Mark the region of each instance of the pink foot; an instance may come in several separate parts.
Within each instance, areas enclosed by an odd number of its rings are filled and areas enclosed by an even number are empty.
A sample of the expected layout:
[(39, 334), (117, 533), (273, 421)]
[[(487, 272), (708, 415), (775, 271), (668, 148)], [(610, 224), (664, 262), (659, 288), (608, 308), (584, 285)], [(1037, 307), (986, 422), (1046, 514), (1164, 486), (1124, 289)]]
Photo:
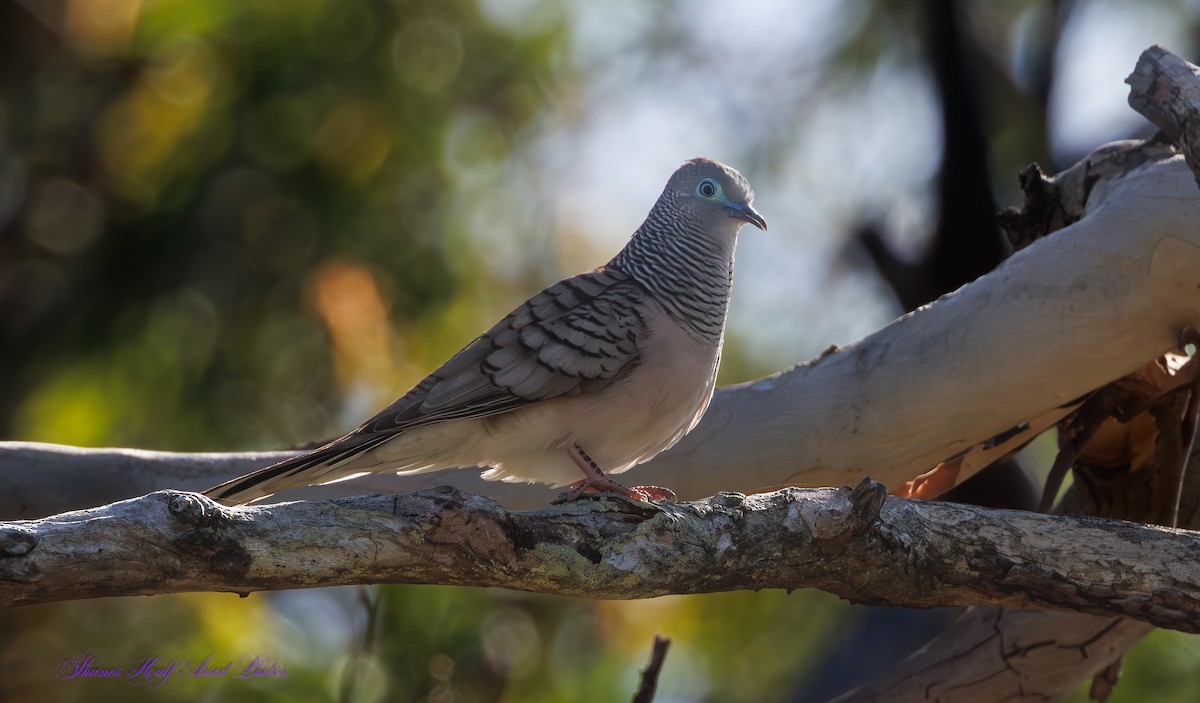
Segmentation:
[(597, 463), (577, 444), (573, 444), (567, 453), (584, 474), (585, 478), (571, 485), (568, 491), (555, 502), (570, 502), (578, 499), (585, 494), (616, 493), (637, 500), (651, 502), (676, 499), (674, 492), (666, 488), (655, 486), (639, 486), (630, 488), (616, 482), (605, 476)]
[(647, 502), (653, 502), (668, 501), (673, 502), (677, 500), (677, 495), (669, 488), (658, 486), (643, 485), (631, 487), (632, 491), (642, 495)]

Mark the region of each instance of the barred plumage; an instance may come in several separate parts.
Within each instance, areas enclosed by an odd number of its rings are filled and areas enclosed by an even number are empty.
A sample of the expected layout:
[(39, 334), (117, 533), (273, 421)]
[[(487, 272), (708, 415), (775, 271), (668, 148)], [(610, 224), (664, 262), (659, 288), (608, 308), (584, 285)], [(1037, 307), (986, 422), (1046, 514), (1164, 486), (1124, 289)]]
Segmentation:
[(670, 447), (697, 424), (711, 397), (725, 327), (737, 231), (747, 221), (765, 230), (765, 221), (750, 207), (754, 195), (742, 175), (711, 159), (692, 159), (678, 170), (627, 246), (604, 267), (556, 283), (524, 303), (385, 410), (350, 433), (314, 451), (211, 488), (205, 494), (228, 503), (248, 502), (291, 488), (333, 481), (372, 471), (418, 472), (454, 467), (488, 467), (484, 477), (565, 485), (582, 469), (585, 479), (573, 494), (591, 487), (637, 495), (605, 478), (596, 467), (620, 473)]

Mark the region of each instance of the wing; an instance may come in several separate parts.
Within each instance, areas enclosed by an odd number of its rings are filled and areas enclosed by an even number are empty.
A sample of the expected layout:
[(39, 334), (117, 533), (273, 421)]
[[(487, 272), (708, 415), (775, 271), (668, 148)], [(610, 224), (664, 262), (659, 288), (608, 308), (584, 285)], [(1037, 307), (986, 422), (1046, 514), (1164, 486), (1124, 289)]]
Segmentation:
[(629, 372), (638, 363), (640, 344), (647, 334), (642, 305), (647, 295), (642, 287), (620, 272), (601, 269), (564, 280), (535, 295), (445, 363), (403, 397), (363, 425), (357, 434), (391, 433), (433, 423), (493, 415), (557, 397), (601, 390)]
[(338, 479), (336, 467), (411, 428), (449, 421), (490, 416), (559, 397), (598, 391), (617, 381), (638, 365), (640, 344), (648, 333), (643, 315), (646, 290), (620, 272), (601, 269), (560, 281), (530, 299), (472, 342), (396, 402), (352, 432), (309, 453), (239, 477), (204, 491), (209, 497), (229, 503), (251, 501), (287, 489)]

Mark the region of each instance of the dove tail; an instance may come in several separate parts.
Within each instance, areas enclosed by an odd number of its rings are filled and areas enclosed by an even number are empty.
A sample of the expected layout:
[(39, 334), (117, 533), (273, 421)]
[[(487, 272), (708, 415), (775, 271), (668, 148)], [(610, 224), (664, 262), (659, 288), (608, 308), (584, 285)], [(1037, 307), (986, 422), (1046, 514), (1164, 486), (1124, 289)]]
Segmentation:
[(350, 471), (337, 471), (352, 459), (390, 439), (389, 435), (380, 434), (372, 436), (364, 436), (360, 441), (348, 443), (343, 438), (302, 455), (288, 459), (225, 482), (203, 491), (203, 495), (226, 505), (239, 505), (262, 499), (279, 492), (311, 485), (326, 483), (349, 477)]

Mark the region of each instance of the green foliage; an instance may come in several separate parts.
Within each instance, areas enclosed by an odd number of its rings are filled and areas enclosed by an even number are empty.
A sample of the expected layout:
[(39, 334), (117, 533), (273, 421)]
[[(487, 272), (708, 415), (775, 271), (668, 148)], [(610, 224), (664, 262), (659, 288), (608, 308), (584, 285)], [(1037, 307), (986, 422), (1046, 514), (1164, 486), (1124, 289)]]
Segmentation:
[[(444, 163), (448, 137), (462, 121), (487, 121), (500, 135), (488, 157), (501, 160), (511, 137), (540, 110), (565, 38), (557, 27), (517, 37), (490, 26), (471, 2), (163, 2), (125, 7), (134, 14), (124, 22), (94, 9), (60, 28), (63, 46), (46, 46), (30, 75), (4, 85), (7, 188), (29, 191), (0, 237), (0, 309), (18, 311), (0, 320), (0, 431), (24, 439), (185, 449), (226, 449), (314, 439), (344, 428), (335, 410), (365, 362), (381, 364), (386, 396), (402, 381), (392, 339), (371, 351), (386, 358), (369, 360), (353, 350), (342, 350), (318, 299), (329, 307), (377, 304), (379, 314), (361, 324), (404, 327), (441, 314), (467, 270), (447, 262), (463, 253), (447, 249), (448, 207), (454, 172)], [(361, 285), (348, 289), (327, 275), (334, 264), (365, 272)], [(341, 350), (347, 355), (340, 379), (322, 371)], [(461, 340), (427, 339), (438, 351)]]
[[(118, 700), (162, 702), (204, 700), (536, 702), (627, 700), (635, 689), (655, 633), (669, 632), (673, 640), (660, 686), (690, 700), (781, 700), (825, 642), (836, 636), (839, 613), (834, 598), (819, 593), (743, 592), (631, 602), (600, 602), (451, 587), (399, 586), (253, 595), (243, 600), (227, 593), (85, 601), (0, 611), (0, 629), (9, 633), (0, 661), (9, 674), (0, 685), (7, 698), (32, 697), (45, 701)], [(233, 665), (227, 674), (204, 678), (172, 675), (158, 683), (134, 674), (140, 662), (161, 656), (160, 668), (178, 659), (179, 671), (208, 660), (212, 668)], [(116, 678), (69, 677), (77, 668), (64, 664), (90, 652), (96, 669), (123, 669)], [(238, 677), (256, 657), (286, 670), (286, 675)]]

